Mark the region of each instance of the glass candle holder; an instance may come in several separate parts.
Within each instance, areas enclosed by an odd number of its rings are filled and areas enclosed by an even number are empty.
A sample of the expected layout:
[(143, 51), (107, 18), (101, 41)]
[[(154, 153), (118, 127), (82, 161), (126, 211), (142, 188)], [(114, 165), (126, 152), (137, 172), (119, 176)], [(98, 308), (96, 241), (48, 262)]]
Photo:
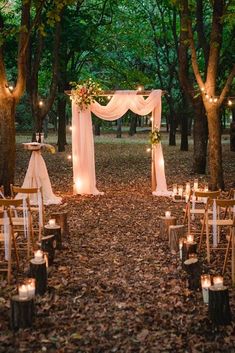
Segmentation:
[(178, 193), (182, 198), (183, 194), (183, 185), (179, 185), (178, 189)]
[(34, 297), (35, 295), (36, 282), (35, 278), (29, 278), (25, 280), (25, 285), (27, 286), (28, 294), (29, 297)]
[(34, 257), (35, 261), (40, 262), (43, 260), (43, 251), (42, 250), (38, 250), (34, 252)]
[(177, 195), (177, 184), (173, 184), (173, 196)]
[(203, 301), (205, 304), (208, 304), (209, 300), (209, 288), (211, 285), (211, 280), (210, 275), (206, 274), (202, 275), (201, 276), (201, 285), (202, 289)]
[(56, 225), (56, 219), (50, 219), (48, 223), (49, 225), (53, 227), (54, 226)]
[(23, 300), (28, 299), (28, 289), (27, 285), (23, 284), (21, 285), (19, 285), (18, 288), (19, 298)]
[(197, 191), (198, 189), (198, 179), (194, 179), (194, 191)]
[(165, 213), (165, 217), (168, 218), (172, 217), (171, 216), (171, 212), (170, 211), (166, 211)]
[(223, 277), (219, 275), (213, 277), (213, 282), (214, 286), (218, 288), (223, 287)]
[(187, 237), (187, 243), (194, 243), (194, 236), (192, 234), (188, 234)]

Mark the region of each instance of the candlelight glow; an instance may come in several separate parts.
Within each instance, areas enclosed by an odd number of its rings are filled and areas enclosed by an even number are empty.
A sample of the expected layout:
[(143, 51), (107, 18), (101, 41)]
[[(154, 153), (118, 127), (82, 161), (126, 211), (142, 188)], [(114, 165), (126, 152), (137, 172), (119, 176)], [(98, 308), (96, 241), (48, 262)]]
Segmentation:
[(69, 155), (67, 157), (68, 160), (71, 160), (73, 158), (71, 157), (73, 156)]

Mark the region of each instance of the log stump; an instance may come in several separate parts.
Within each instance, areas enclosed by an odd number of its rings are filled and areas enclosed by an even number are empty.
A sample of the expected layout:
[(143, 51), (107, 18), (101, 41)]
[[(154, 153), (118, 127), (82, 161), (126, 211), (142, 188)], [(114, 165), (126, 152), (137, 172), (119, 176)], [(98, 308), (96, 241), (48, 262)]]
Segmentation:
[(36, 279), (36, 284), (35, 293), (41, 295), (42, 295), (46, 292), (47, 288), (47, 273), (46, 262), (43, 258), (41, 262), (39, 262), (35, 261), (35, 259), (31, 259), (30, 262), (30, 270), (29, 268), (30, 275), (31, 277)]
[(169, 228), (169, 245), (170, 249), (175, 251), (179, 251), (179, 239), (185, 236), (187, 232), (186, 227), (183, 225), (170, 225)]
[(52, 226), (48, 224), (44, 226), (44, 237), (50, 235), (54, 235), (55, 247), (55, 249), (59, 250), (62, 249), (61, 229), (62, 228), (58, 225), (54, 225)]
[(56, 243), (55, 239), (55, 235), (51, 234), (51, 235), (44, 236), (41, 238), (40, 245), (41, 249), (48, 254), (48, 264), (50, 267), (53, 263), (55, 254)]
[(11, 298), (10, 305), (10, 324), (12, 329), (14, 330), (18, 330), (19, 328), (23, 328), (32, 327), (34, 319), (34, 299), (32, 298), (22, 299), (18, 296), (20, 295), (16, 295)]
[(200, 263), (199, 262), (197, 258), (190, 258), (184, 261), (184, 268), (187, 273), (188, 277), (188, 288), (191, 290), (195, 290), (199, 288), (200, 288), (201, 269)]
[(197, 250), (197, 243), (195, 242), (187, 242), (187, 240), (185, 240), (183, 244), (182, 251), (182, 266), (184, 269), (184, 264), (185, 260), (189, 259), (189, 255), (192, 254), (196, 254)]
[(61, 227), (61, 232), (62, 238), (69, 235), (68, 215), (68, 214), (67, 210), (62, 212), (60, 212), (52, 213), (51, 218), (55, 219), (57, 224)]
[(209, 316), (210, 320), (216, 325), (227, 325), (231, 323), (231, 314), (229, 302), (229, 295), (228, 288), (224, 286), (219, 287), (213, 286), (209, 287), (209, 307), (208, 305)]
[(160, 238), (163, 240), (165, 240), (169, 238), (169, 226), (174, 225), (176, 225), (176, 217), (170, 216), (172, 217), (160, 217)]

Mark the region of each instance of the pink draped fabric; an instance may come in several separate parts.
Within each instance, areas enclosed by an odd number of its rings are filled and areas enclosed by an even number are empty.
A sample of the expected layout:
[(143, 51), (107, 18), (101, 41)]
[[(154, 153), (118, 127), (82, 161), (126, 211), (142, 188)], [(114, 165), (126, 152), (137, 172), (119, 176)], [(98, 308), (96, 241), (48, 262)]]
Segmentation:
[[(78, 106), (73, 101), (72, 106), (72, 146), (73, 164), (74, 194), (92, 194), (94, 195), (101, 194), (96, 187), (95, 161), (94, 156), (94, 146), (92, 126), (91, 111), (98, 117), (102, 119), (112, 121), (117, 119), (124, 115), (129, 109), (139, 115), (146, 115), (152, 112), (153, 122), (153, 126), (160, 129), (161, 119), (161, 90), (153, 90), (147, 99), (145, 99), (135, 91), (116, 91), (112, 98), (106, 106), (102, 106), (96, 101), (90, 105), (89, 109), (81, 111)], [(152, 194), (168, 196), (167, 186), (165, 177), (164, 162), (161, 143), (153, 147), (153, 156), (155, 167), (156, 182), (157, 188)]]

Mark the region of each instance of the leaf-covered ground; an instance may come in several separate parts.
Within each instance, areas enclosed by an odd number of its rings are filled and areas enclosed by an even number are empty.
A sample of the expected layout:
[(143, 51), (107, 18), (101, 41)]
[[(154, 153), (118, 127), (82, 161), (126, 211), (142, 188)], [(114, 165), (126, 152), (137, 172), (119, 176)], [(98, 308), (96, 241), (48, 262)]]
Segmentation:
[[(63, 240), (63, 251), (57, 251), (55, 263), (49, 270), (48, 291), (46, 295), (36, 300), (37, 312), (33, 328), (23, 330), (13, 333), (9, 328), (9, 296), (15, 292), (15, 283), (10, 287), (2, 280), (0, 296), (0, 352), (48, 352), (69, 353), (76, 352), (109, 353), (116, 352), (121, 353), (196, 352), (235, 352), (235, 293), (231, 286), (230, 269), (229, 265), (224, 281), (229, 287), (231, 309), (234, 321), (229, 326), (214, 327), (208, 319), (207, 306), (203, 304), (201, 291), (189, 292), (186, 285), (186, 275), (181, 268), (178, 254), (169, 252), (167, 239), (162, 240), (159, 234), (159, 218), (169, 209), (181, 224), (183, 204), (174, 203), (168, 198), (152, 196), (150, 182), (150, 156), (146, 153), (144, 144), (132, 143), (118, 143), (96, 143), (96, 156), (97, 184), (99, 190), (104, 192), (104, 196), (72, 196), (72, 163), (66, 159), (67, 153), (52, 155), (44, 153), (54, 192), (63, 197), (63, 204), (59, 206), (49, 206), (46, 210), (48, 220), (51, 211), (60, 210), (68, 210), (70, 234)], [(173, 183), (184, 184), (187, 180), (192, 182), (195, 176), (191, 174), (192, 145), (189, 152), (180, 152), (178, 147), (169, 147), (164, 144), (164, 152), (167, 181), (170, 189)], [(225, 180), (227, 189), (234, 186), (235, 164), (235, 153), (229, 152), (229, 146), (226, 142), (223, 147)], [(22, 184), (30, 155), (19, 146), (17, 150), (17, 171), (16, 182)], [(201, 260), (205, 271), (210, 270), (211, 274), (220, 272), (224, 253), (217, 252), (213, 257), (211, 268), (207, 269), (203, 253)], [(208, 176), (199, 176), (201, 186)], [(67, 146), (67, 152), (71, 151), (71, 146)]]

